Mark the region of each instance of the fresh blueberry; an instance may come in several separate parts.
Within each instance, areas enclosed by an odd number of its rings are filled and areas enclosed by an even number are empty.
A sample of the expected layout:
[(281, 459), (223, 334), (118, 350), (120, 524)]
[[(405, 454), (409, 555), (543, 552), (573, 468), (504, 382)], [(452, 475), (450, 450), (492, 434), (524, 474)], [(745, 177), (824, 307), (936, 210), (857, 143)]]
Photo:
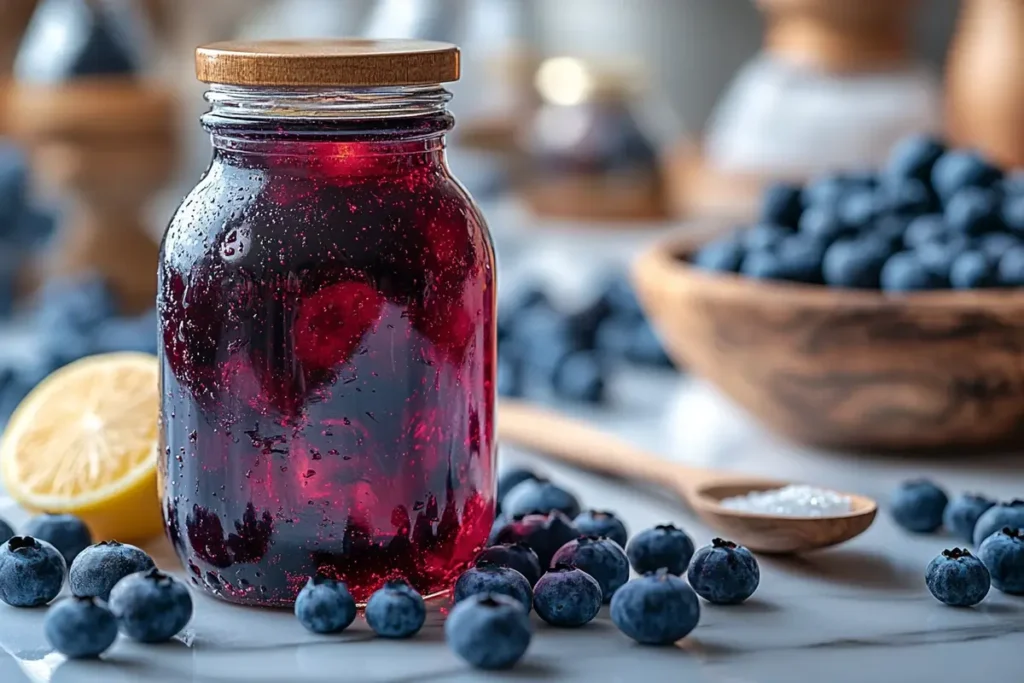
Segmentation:
[(855, 240), (844, 240), (832, 244), (825, 253), (822, 268), (825, 283), (832, 286), (850, 288), (875, 289), (879, 287), (881, 269), (893, 251), (890, 245), (882, 241), (869, 238), (862, 238)]
[(727, 272), (734, 272), (738, 270), (744, 254), (744, 249), (740, 241), (732, 237), (725, 237), (706, 244), (694, 255), (693, 262), (697, 267), (705, 270)]
[(802, 195), (805, 207), (809, 208), (816, 207), (834, 207), (838, 202), (849, 190), (849, 183), (842, 177), (838, 175), (826, 175), (813, 179), (803, 190)]
[(606, 392), (605, 373), (601, 356), (593, 351), (580, 350), (571, 352), (562, 357), (554, 371), (552, 381), (552, 388), (556, 396), (567, 400), (595, 404), (604, 402)]
[(880, 275), (880, 283), (882, 290), (890, 292), (905, 292), (943, 288), (947, 283), (943, 278), (937, 275), (922, 262), (918, 254), (911, 252), (900, 252), (892, 256), (885, 262)]
[(44, 635), (53, 648), (70, 659), (84, 659), (97, 657), (110, 648), (117, 638), (118, 626), (115, 617), (107, 607), (95, 598), (87, 597), (71, 597), (58, 601), (48, 609), (44, 621)]
[(761, 220), (766, 223), (771, 223), (794, 228), (796, 227), (803, 209), (803, 204), (800, 186), (785, 183), (774, 183), (767, 186), (762, 195), (761, 206)]
[(115, 299), (105, 280), (97, 275), (84, 275), (79, 277), (55, 279), (46, 283), (37, 295), (36, 314), (36, 321), (42, 330), (48, 334), (63, 336), (62, 343), (69, 343), (71, 335), (90, 334), (102, 323), (115, 315), (117, 310)]
[(299, 592), (294, 605), (294, 612), (299, 622), (309, 631), (321, 634), (328, 634), (341, 632), (353, 622), (356, 616), (356, 604), (345, 583), (321, 576), (314, 576), (309, 579), (307, 583)]
[(623, 522), (613, 513), (605, 511), (591, 510), (584, 510), (575, 518), (574, 522), (581, 535), (604, 536), (614, 541), (622, 547), (626, 548), (628, 537), (627, 530)]
[(659, 338), (647, 320), (642, 320), (633, 326), (626, 350), (626, 359), (642, 366), (657, 368), (670, 368), (674, 367)]
[(853, 191), (841, 199), (837, 207), (836, 214), (842, 224), (852, 231), (859, 231), (872, 224), (881, 211), (884, 198), (880, 198), (871, 190), (864, 189)]
[(931, 176), (933, 188), (943, 201), (948, 201), (957, 193), (967, 187), (988, 188), (1001, 178), (1001, 171), (974, 150), (952, 150), (945, 153), (935, 162)]
[(510, 295), (503, 303), (502, 310), (513, 316), (524, 311), (537, 307), (549, 310), (553, 308), (544, 287), (537, 283), (529, 283), (512, 291)]
[(755, 279), (782, 280), (805, 283), (821, 283), (821, 262), (823, 251), (819, 243), (815, 240), (794, 236), (784, 240), (772, 251), (761, 251), (748, 254), (742, 264), (741, 271), (744, 275)]
[(1021, 245), (1020, 239), (1014, 235), (1002, 232), (998, 232), (982, 236), (979, 241), (980, 250), (996, 263), (1000, 260), (1004, 253), (1013, 247)]
[(695, 553), (687, 571), (687, 579), (690, 585), (697, 594), (712, 603), (725, 605), (738, 604), (749, 598), (759, 586), (760, 574), (758, 563), (749, 550), (730, 541), (714, 538), (712, 544), (699, 549)]
[(910, 220), (901, 216), (885, 215), (880, 217), (876, 222), (859, 236), (863, 239), (873, 240), (888, 245), (894, 251), (904, 244), (904, 240)]
[(43, 514), (31, 518), (25, 526), (25, 534), (46, 541), (59, 550), (69, 567), (79, 553), (92, 544), (92, 535), (85, 523), (78, 517), (68, 514)]
[(951, 550), (945, 550), (930, 562), (926, 571), (926, 583), (930, 592), (939, 601), (951, 606), (966, 607), (978, 604), (988, 593), (991, 583), (989, 571), (983, 562), (965, 549), (955, 548)]
[(365, 607), (365, 617), (369, 626), (377, 635), (387, 638), (408, 638), (419, 632), (425, 622), (426, 616), (426, 609), (423, 597), (404, 580), (388, 581), (382, 588), (372, 594)]
[(510, 468), (500, 473), (497, 480), (497, 500), (500, 505), (504, 500), (509, 491), (522, 482), (529, 480), (538, 480), (537, 476), (533, 471), (523, 468)]
[(856, 228), (852, 227), (838, 216), (834, 208), (827, 206), (812, 206), (805, 211), (801, 217), (799, 225), (800, 233), (822, 243), (830, 243), (842, 238), (851, 236), (856, 232)]
[(14, 536), (0, 547), (0, 600), (9, 605), (16, 607), (34, 607), (44, 605), (53, 600), (61, 591), (67, 570), (65, 561), (58, 551), (49, 543), (27, 536)]
[(77, 555), (69, 570), (69, 584), (72, 594), (81, 597), (98, 597), (104, 600), (109, 600), (111, 591), (117, 582), (128, 575), (146, 571), (155, 567), (152, 558), (142, 550), (132, 545), (120, 543), (116, 541), (103, 541), (85, 549)]
[(598, 295), (567, 313), (565, 317), (568, 325), (570, 335), (577, 348), (584, 349), (594, 349), (597, 329), (601, 323), (613, 313), (611, 306), (606, 299)]
[(520, 660), (528, 648), (532, 634), (528, 613), (518, 601), (501, 594), (484, 594), (473, 596), (455, 605), (447, 618), (444, 628), (447, 643), (454, 653), (473, 666), (482, 669), (493, 670), (510, 668)]
[(145, 643), (157, 643), (169, 641), (187, 625), (193, 614), (193, 603), (188, 589), (184, 583), (154, 568), (133, 574), (121, 579), (110, 592), (109, 606), (117, 621), (121, 631), (131, 639)]
[(507, 356), (502, 356), (499, 351), (497, 366), (497, 391), (500, 396), (511, 397), (521, 397), (524, 393), (525, 386), (524, 369), (523, 363), (517, 359), (513, 359)]
[(951, 267), (949, 277), (951, 286), (955, 289), (974, 289), (992, 287), (998, 285), (998, 276), (995, 263), (983, 251), (966, 251), (957, 256)]
[(917, 479), (901, 483), (892, 496), (890, 503), (892, 517), (898, 525), (910, 531), (920, 533), (931, 533), (942, 525), (943, 514), (948, 502), (947, 494), (932, 482), (924, 479)]
[(999, 260), (998, 270), (999, 282), (1002, 285), (1008, 287), (1019, 287), (1024, 286), (1024, 245), (1019, 245), (1008, 248)]
[(916, 216), (929, 213), (936, 208), (928, 185), (918, 179), (905, 179), (898, 181), (894, 181), (887, 185), (881, 200), (887, 210), (902, 216)]
[(563, 627), (579, 627), (588, 623), (597, 616), (603, 601), (603, 593), (600, 585), (594, 577), (578, 568), (563, 564), (558, 564), (541, 577), (534, 589), (534, 608), (541, 619), (554, 626)]
[(1024, 528), (1024, 501), (1015, 499), (1009, 502), (998, 503), (982, 513), (976, 522), (973, 534), (973, 542), (977, 549), (987, 537), (1006, 527), (1014, 529)]
[(11, 526), (4, 520), (0, 519), (0, 543), (3, 543), (15, 536), (15, 532)]
[(557, 509), (571, 519), (580, 513), (580, 505), (578, 500), (573, 494), (545, 479), (537, 479), (522, 481), (507, 493), (502, 502), (503, 513), (511, 517), (536, 512), (547, 513)]
[(628, 581), (630, 564), (624, 551), (614, 540), (596, 536), (584, 536), (567, 543), (555, 553), (551, 561), (551, 566), (562, 564), (576, 567), (589, 574), (598, 581), (602, 590), (604, 602), (609, 602), (616, 591)]
[(559, 511), (554, 511), (548, 514), (531, 514), (514, 517), (499, 530), (495, 537), (494, 543), (509, 543), (522, 542), (535, 552), (542, 568), (548, 567), (555, 552), (566, 543), (579, 536), (579, 531), (568, 517)]
[(471, 596), (492, 593), (506, 595), (519, 601), (528, 613), (531, 609), (533, 593), (530, 583), (525, 576), (512, 568), (488, 562), (478, 562), (475, 566), (463, 572), (456, 581), (453, 591), (453, 598), (456, 603), (461, 602)]
[(1014, 170), (1008, 172), (1002, 180), (1001, 184), (1001, 188), (1006, 195), (1011, 196), (1019, 196), (1024, 195), (1024, 170)]
[(948, 531), (969, 543), (973, 541), (973, 533), (978, 520), (984, 512), (995, 505), (995, 501), (989, 499), (983, 496), (974, 494), (963, 494), (951, 499), (944, 510), (943, 519), (943, 524)]
[(603, 321), (598, 328), (595, 338), (595, 349), (601, 353), (610, 361), (617, 361), (624, 358), (633, 351), (635, 345), (636, 327), (642, 323), (643, 319), (629, 319), (617, 316), (613, 316)]
[(680, 576), (684, 574), (694, 552), (693, 540), (682, 530), (671, 524), (664, 524), (642, 531), (631, 539), (626, 548), (626, 554), (634, 570), (641, 574), (654, 572), (665, 567), (670, 574)]
[(824, 245), (821, 241), (799, 235), (795, 235), (781, 242), (776, 249), (775, 254), (784, 267), (785, 279), (801, 283), (822, 284), (822, 261), (824, 254)]
[(477, 557), (476, 565), (487, 564), (511, 568), (523, 575), (533, 587), (536, 584), (543, 572), (538, 558), (535, 552), (523, 542), (494, 545), (484, 549)]
[(923, 244), (918, 246), (914, 252), (917, 259), (936, 279), (938, 283), (935, 288), (944, 287), (949, 283), (952, 267), (957, 258), (970, 247), (967, 237), (953, 235), (938, 241)]
[(792, 235), (792, 230), (782, 226), (771, 224), (756, 224), (739, 235), (740, 242), (743, 249), (748, 252), (774, 249), (783, 239)]
[(25, 155), (17, 146), (3, 141), (0, 145), (0, 234), (5, 238), (10, 238), (9, 231), (13, 228), (26, 206), (28, 186), (28, 171)]
[(1017, 595), (1024, 594), (1024, 541), (1021, 530), (1007, 527), (986, 537), (978, 549), (978, 556), (988, 570), (992, 585), (1002, 592)]
[(28, 204), (14, 222), (13, 230), (10, 236), (12, 242), (17, 245), (23, 245), (28, 248), (41, 247), (51, 242), (58, 222), (56, 212), (48, 208), (43, 208)]
[(642, 309), (635, 292), (628, 279), (620, 273), (615, 273), (605, 281), (601, 288), (601, 297), (607, 304), (612, 316), (620, 319), (635, 320), (643, 317)]
[(996, 231), (1002, 229), (1002, 222), (1000, 214), (1000, 201), (998, 196), (993, 190), (974, 187), (967, 187), (950, 198), (945, 208), (944, 216), (946, 223), (954, 233), (974, 236)]
[(554, 310), (537, 305), (517, 314), (509, 341), (522, 349), (524, 361), (531, 372), (543, 377), (550, 377), (564, 356), (574, 350), (571, 332), (565, 317)]
[(926, 214), (912, 219), (907, 226), (904, 235), (904, 245), (908, 248), (913, 249), (925, 244), (943, 240), (949, 233), (949, 228), (946, 224), (944, 217), (940, 214)]
[(663, 570), (656, 573), (649, 573), (625, 584), (613, 597), (610, 610), (611, 619), (618, 629), (633, 640), (645, 645), (670, 645), (686, 636), (697, 626), (700, 616), (700, 606), (694, 590), (678, 577)]
[(1001, 209), (1001, 218), (1003, 223), (1009, 230), (1018, 235), (1024, 235), (1024, 194), (1006, 197), (1003, 201)]
[(884, 175), (888, 178), (903, 179), (915, 179), (921, 181), (928, 181), (931, 176), (933, 166), (945, 151), (944, 145), (936, 138), (926, 135), (914, 135), (905, 137), (895, 144), (891, 150), (883, 171)]

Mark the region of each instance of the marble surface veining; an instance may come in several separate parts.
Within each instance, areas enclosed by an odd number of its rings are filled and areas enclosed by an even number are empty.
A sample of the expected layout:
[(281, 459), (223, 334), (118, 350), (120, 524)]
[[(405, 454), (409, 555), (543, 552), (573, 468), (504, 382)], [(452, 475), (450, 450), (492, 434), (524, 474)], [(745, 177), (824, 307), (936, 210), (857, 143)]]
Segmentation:
[[(675, 647), (655, 648), (637, 646), (618, 633), (604, 612), (595, 622), (580, 630), (556, 630), (534, 619), (535, 637), (523, 662), (512, 672), (483, 674), (470, 669), (448, 651), (443, 642), (442, 614), (434, 610), (423, 632), (410, 642), (373, 639), (361, 618), (342, 636), (322, 637), (306, 633), (289, 613), (238, 608), (197, 594), (195, 618), (179, 639), (161, 646), (142, 646), (121, 638), (101, 661), (67, 661), (48, 647), (41, 630), (44, 610), (18, 610), (0, 604), (0, 683), (239, 682), (307, 682), (556, 681), (605, 682), (812, 683), (933, 683), (944, 680), (1021, 681), (1024, 675), (1018, 652), (1024, 647), (1024, 600), (994, 592), (977, 608), (957, 609), (942, 605), (929, 596), (922, 577), (929, 559), (957, 541), (945, 536), (912, 536), (896, 528), (883, 510), (868, 533), (841, 547), (796, 558), (761, 558), (762, 584), (750, 603), (731, 608), (704, 605), (699, 627)], [(1002, 498), (1024, 495), (1024, 473), (1018, 456), (982, 457), (969, 452), (932, 460), (812, 452), (786, 444), (762, 431), (701, 383), (636, 374), (616, 384), (619, 410), (578, 413), (671, 459), (754, 472), (867, 494), (883, 501), (897, 481), (925, 473), (955, 492), (972, 489)], [(578, 493), (586, 504), (620, 512), (633, 531), (668, 520), (683, 526), (702, 545), (714, 534), (665, 493), (576, 471), (506, 448), (503, 458), (530, 463)], [(150, 549), (163, 567), (178, 569), (168, 545), (155, 542)], [(18, 523), (22, 518), (7, 500), (0, 513)]]

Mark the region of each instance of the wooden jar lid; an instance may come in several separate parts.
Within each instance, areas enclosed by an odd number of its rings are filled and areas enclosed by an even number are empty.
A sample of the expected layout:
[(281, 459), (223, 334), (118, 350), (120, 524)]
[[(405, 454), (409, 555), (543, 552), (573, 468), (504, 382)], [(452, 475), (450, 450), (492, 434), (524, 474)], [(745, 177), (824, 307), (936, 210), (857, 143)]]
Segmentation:
[(391, 39), (378, 40), (362, 39), (341, 39), (337, 40), (283, 40), (246, 42), (236, 41), (219, 42), (199, 47), (196, 52), (196, 75), (201, 82), (246, 86), (385, 86), (438, 84), (458, 80), (460, 75), (460, 52), (456, 46), (448, 43), (430, 41)]

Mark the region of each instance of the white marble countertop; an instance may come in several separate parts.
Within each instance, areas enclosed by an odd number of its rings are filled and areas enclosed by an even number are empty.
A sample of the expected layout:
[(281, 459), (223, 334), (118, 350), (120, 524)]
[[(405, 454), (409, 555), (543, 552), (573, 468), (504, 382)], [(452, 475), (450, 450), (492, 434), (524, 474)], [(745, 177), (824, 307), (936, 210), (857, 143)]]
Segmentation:
[[(895, 528), (884, 511), (867, 534), (839, 548), (790, 559), (761, 558), (762, 582), (754, 598), (742, 607), (704, 607), (699, 627), (677, 647), (655, 648), (637, 646), (618, 633), (605, 614), (580, 631), (554, 630), (535, 620), (535, 638), (520, 667), (508, 673), (484, 674), (471, 670), (445, 648), (438, 611), (418, 638), (407, 642), (374, 640), (361, 619), (341, 637), (320, 637), (305, 633), (289, 613), (239, 608), (197, 595), (195, 617), (181, 639), (155, 648), (120, 639), (100, 662), (67, 661), (49, 649), (41, 631), (44, 610), (18, 610), (0, 604), (0, 683), (88, 683), (201, 681), (205, 682), (428, 681), (703, 681), (721, 683), (790, 683), (794, 681), (928, 683), (945, 680), (1021, 681), (1017, 647), (1024, 647), (1024, 600), (993, 591), (977, 609), (954, 609), (942, 605), (929, 596), (922, 577), (928, 560), (955, 541), (943, 536), (911, 536)], [(897, 480), (927, 473), (953, 492), (970, 488), (1003, 498), (1024, 493), (1024, 472), (1015, 457), (980, 458), (970, 453), (933, 460), (812, 453), (777, 441), (740, 416), (709, 388), (686, 380), (637, 374), (616, 385), (617, 410), (580, 415), (600, 419), (603, 426), (674, 459), (765, 473), (860, 492), (884, 500)], [(666, 495), (569, 469), (526, 455), (504, 451), (504, 458), (529, 462), (578, 493), (586, 504), (619, 511), (633, 530), (669, 520), (685, 527), (700, 545), (709, 541), (713, 533)], [(158, 542), (150, 549), (164, 567), (177, 568), (168, 547)], [(19, 521), (9, 504), (0, 514)]]

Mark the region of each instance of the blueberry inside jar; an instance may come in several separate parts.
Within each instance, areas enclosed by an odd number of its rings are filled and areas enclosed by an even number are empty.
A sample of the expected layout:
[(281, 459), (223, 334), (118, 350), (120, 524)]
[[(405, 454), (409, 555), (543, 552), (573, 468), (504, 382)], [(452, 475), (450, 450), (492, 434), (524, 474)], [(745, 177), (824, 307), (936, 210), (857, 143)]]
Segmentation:
[(343, 580), (360, 604), (388, 580), (404, 579), (426, 597), (445, 593), (484, 545), (494, 517), (495, 273), (493, 247), (479, 209), (447, 168), (444, 137), (453, 124), (444, 83), (458, 78), (458, 49), (438, 42), (354, 41), (216, 44), (197, 50), (197, 74), (207, 84), (211, 109), (201, 120), (213, 143), (212, 165), (175, 214), (162, 244), (159, 274), (161, 385), (160, 485), (168, 535), (195, 584), (224, 599), (251, 605), (290, 605), (311, 575)]

